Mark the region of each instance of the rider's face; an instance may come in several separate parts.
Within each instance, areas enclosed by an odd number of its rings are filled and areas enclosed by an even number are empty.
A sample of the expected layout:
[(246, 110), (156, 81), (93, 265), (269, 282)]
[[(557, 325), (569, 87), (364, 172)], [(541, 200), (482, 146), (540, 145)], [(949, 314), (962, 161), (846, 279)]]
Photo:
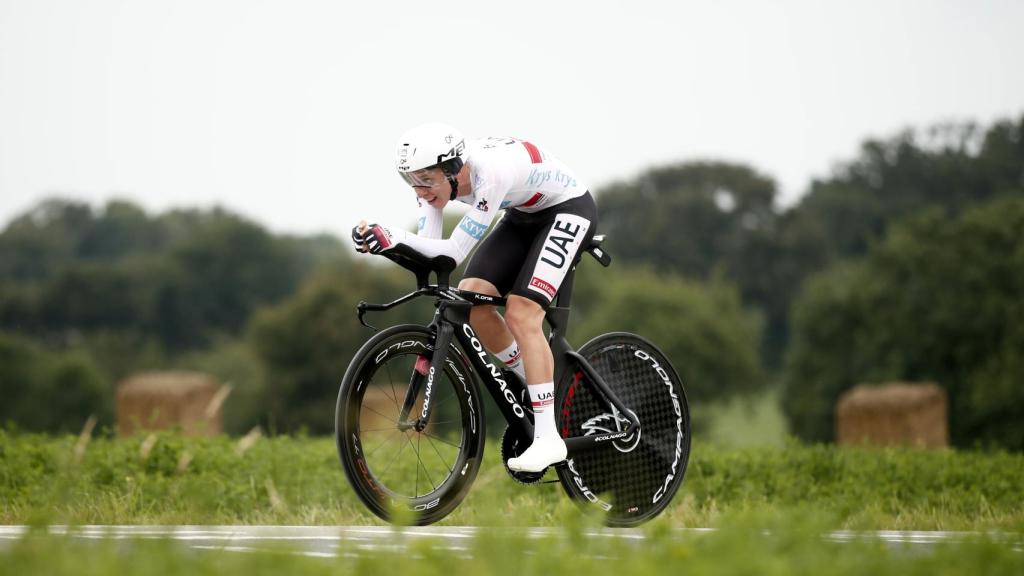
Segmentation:
[(422, 182), (422, 185), (413, 185), (413, 189), (420, 200), (435, 208), (443, 208), (448, 203), (451, 192), (451, 185), (440, 168), (423, 170), (416, 174), (418, 182)]

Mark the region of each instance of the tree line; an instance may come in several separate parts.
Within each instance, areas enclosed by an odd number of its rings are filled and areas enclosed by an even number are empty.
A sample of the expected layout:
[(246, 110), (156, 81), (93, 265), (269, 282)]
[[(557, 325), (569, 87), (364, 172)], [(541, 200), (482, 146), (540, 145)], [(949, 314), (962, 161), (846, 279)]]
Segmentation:
[[(586, 261), (580, 268), (571, 340), (578, 345), (604, 330), (634, 330), (662, 344), (686, 381), (693, 401), (701, 403), (753, 392), (780, 382), (792, 432), (808, 440), (830, 440), (835, 398), (853, 384), (898, 379), (938, 381), (950, 394), (953, 441), (960, 446), (980, 442), (1024, 449), (1023, 415), (1024, 342), (1020, 333), (1024, 227), (1019, 218), (1024, 195), (1024, 117), (982, 127), (972, 123), (943, 125), (863, 142), (857, 156), (816, 181), (794, 207), (779, 208), (775, 180), (751, 166), (725, 162), (685, 162), (653, 168), (628, 181), (614, 183), (596, 191), (607, 248), (616, 260), (608, 270)], [(113, 201), (98, 209), (74, 200), (50, 199), (11, 221), (0, 234), (0, 395), (0, 417), (26, 429), (73, 430), (89, 412), (110, 420), (113, 384), (133, 371), (174, 367), (203, 369), (235, 385), (227, 426), (235, 432), (259, 422), (278, 430), (330, 431), (333, 397), (347, 362), (369, 333), (355, 321), (354, 306), (360, 299), (384, 301), (412, 289), (406, 272), (353, 253), (344, 241), (325, 235), (305, 237), (279, 235), (226, 210), (178, 210), (152, 216), (128, 201)], [(388, 314), (381, 322), (425, 321), (433, 309), (414, 306)]]

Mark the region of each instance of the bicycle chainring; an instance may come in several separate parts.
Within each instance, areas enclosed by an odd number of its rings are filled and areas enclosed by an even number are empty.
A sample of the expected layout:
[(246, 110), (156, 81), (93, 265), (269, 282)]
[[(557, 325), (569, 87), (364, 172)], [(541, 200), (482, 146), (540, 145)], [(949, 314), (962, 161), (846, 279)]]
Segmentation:
[(521, 432), (506, 426), (502, 436), (501, 449), (501, 456), (506, 472), (510, 475), (512, 479), (521, 484), (529, 485), (537, 483), (544, 477), (546, 470), (539, 472), (520, 472), (512, 471), (508, 466), (508, 459), (519, 456), (530, 446), (530, 441), (522, 436)]

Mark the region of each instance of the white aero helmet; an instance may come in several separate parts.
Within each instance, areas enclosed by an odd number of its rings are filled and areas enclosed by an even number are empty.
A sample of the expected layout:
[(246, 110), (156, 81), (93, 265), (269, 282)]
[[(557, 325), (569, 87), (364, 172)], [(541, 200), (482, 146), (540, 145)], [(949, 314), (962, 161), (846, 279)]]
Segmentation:
[(451, 201), (457, 196), (457, 182), (455, 177), (461, 169), (465, 160), (465, 140), (461, 132), (447, 125), (438, 123), (428, 123), (416, 127), (403, 134), (398, 143), (396, 151), (396, 167), (399, 173), (409, 185), (432, 187), (439, 183), (439, 179), (432, 169), (440, 168), (444, 176), (452, 186)]

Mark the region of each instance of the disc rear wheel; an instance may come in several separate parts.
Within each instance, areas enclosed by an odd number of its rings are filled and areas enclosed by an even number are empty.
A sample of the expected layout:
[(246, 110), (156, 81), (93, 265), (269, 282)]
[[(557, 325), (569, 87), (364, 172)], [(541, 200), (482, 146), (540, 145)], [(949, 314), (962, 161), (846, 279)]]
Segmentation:
[[(685, 391), (677, 374), (665, 356), (657, 347), (636, 335), (625, 333), (613, 333), (600, 336), (584, 345), (579, 351), (622, 402), (639, 420), (640, 428), (629, 435), (571, 455), (566, 464), (557, 468), (560, 481), (568, 494), (576, 500), (597, 505), (606, 511), (606, 522), (613, 526), (633, 526), (654, 517), (667, 506), (678, 489), (685, 473), (690, 450), (690, 421)], [(561, 381), (556, 390), (558, 426), (564, 438), (620, 432), (626, 428), (629, 419), (609, 404), (591, 380), (579, 369)]]

